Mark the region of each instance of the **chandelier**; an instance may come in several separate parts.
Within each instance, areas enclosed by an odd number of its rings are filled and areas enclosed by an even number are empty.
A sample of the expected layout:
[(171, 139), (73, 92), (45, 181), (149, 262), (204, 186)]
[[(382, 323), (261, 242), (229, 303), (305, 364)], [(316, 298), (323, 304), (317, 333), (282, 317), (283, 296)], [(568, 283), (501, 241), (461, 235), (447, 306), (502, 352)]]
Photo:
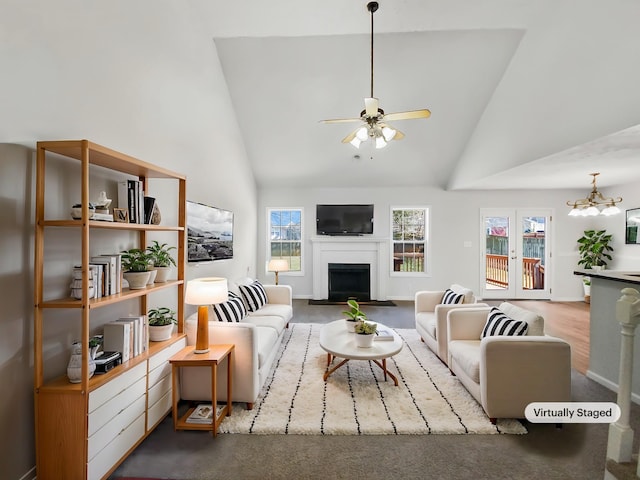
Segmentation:
[(604, 197), (598, 190), (596, 186), (596, 177), (601, 173), (592, 173), (589, 175), (593, 176), (592, 182), (593, 188), (589, 195), (585, 198), (573, 201), (566, 201), (567, 205), (573, 208), (568, 215), (571, 216), (592, 216), (603, 215), (608, 216), (620, 213), (621, 211), (615, 204), (622, 202), (622, 197), (612, 198), (614, 197)]

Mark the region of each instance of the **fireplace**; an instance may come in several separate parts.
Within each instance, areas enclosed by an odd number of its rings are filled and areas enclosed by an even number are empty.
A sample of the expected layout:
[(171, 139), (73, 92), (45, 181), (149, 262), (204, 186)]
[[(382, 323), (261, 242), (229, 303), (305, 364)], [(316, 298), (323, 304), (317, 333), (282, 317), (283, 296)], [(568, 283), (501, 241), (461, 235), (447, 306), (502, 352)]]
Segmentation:
[(368, 301), (371, 299), (370, 276), (370, 265), (361, 263), (328, 263), (328, 299), (331, 301), (345, 301), (352, 298), (358, 301)]

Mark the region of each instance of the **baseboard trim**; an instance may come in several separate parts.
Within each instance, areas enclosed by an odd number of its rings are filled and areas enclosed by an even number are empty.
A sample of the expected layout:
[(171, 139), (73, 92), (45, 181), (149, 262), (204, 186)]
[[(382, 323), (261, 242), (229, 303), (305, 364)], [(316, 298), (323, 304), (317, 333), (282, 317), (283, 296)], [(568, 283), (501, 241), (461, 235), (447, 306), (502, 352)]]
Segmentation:
[[(613, 392), (618, 393), (619, 388), (618, 384), (613, 382), (590, 370), (587, 370), (586, 377), (605, 387)], [(631, 395), (631, 401), (637, 404), (640, 404), (640, 395), (632, 392)]]

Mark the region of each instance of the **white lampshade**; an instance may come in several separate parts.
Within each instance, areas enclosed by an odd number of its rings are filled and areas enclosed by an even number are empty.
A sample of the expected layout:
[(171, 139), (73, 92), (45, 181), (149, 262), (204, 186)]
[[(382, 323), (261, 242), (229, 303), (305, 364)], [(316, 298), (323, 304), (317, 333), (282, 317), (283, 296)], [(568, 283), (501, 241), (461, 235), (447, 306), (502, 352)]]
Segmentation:
[(382, 129), (382, 134), (384, 138), (387, 142), (389, 142), (394, 138), (396, 134), (396, 130), (390, 127), (386, 126), (385, 125)]
[(206, 277), (192, 280), (187, 283), (185, 298), (185, 303), (192, 305), (205, 305), (222, 303), (228, 300), (228, 292), (227, 279), (219, 277)]
[(274, 258), (269, 261), (268, 266), (268, 271), (275, 272), (281, 272), (288, 271), (289, 269), (289, 265), (287, 260), (286, 259), (282, 259)]
[(384, 148), (387, 144), (387, 143), (383, 136), (377, 136), (375, 139), (375, 148), (378, 149)]

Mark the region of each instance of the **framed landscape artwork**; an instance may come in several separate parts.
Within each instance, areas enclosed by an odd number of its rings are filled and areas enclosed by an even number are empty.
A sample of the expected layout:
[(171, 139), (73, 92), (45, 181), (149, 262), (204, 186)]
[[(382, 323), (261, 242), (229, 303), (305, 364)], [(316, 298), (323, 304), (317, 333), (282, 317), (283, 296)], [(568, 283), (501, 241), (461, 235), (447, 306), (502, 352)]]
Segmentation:
[(187, 200), (186, 214), (188, 250), (188, 262), (203, 262), (233, 258), (233, 213), (227, 210)]

